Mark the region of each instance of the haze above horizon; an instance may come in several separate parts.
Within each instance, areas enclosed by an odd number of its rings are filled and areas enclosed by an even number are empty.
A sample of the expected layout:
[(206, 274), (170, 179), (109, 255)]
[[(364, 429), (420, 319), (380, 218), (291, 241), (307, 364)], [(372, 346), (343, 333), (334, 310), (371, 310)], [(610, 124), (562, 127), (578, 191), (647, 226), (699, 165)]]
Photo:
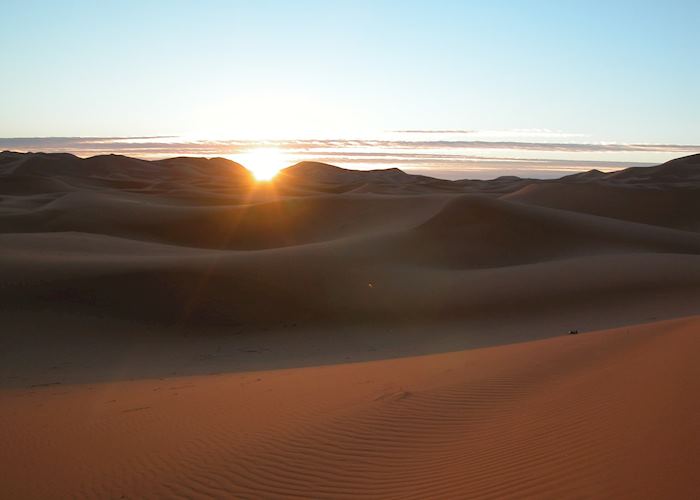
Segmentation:
[(576, 2), (514, 1), (499, 5), (492, 2), (222, 2), (39, 2), (10, 0), (4, 3), (5, 26), (0, 35), (5, 70), (0, 81), (0, 148), (24, 151), (67, 151), (83, 156), (112, 152), (147, 158), (183, 155), (241, 157), (257, 150), (276, 150), (289, 162), (315, 160), (358, 169), (398, 167), (409, 172), (451, 178), (509, 175), (552, 177), (592, 168), (613, 169), (639, 164), (653, 164), (700, 151), (697, 122), (700, 112), (697, 22), (700, 18), (700, 4), (694, 1), (646, 2)]

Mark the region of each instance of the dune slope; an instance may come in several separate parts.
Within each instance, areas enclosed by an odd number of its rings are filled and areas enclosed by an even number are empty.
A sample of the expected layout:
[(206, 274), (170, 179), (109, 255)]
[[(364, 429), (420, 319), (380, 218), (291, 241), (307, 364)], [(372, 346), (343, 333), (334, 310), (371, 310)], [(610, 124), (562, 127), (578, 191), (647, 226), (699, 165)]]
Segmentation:
[(650, 189), (639, 189), (623, 186), (589, 183), (549, 183), (527, 186), (513, 193), (503, 195), (501, 199), (619, 219), (698, 232), (700, 228), (700, 189), (672, 190)]
[(99, 384), (37, 387), (27, 391), (5, 389), (0, 394), (0, 460), (4, 465), (3, 491), (14, 498), (73, 497), (207, 497), (422, 498), (429, 497), (512, 498), (591, 498), (691, 498), (696, 490), (697, 422), (700, 369), (693, 356), (698, 349), (700, 321), (694, 318), (483, 349), (385, 361), (227, 375)]

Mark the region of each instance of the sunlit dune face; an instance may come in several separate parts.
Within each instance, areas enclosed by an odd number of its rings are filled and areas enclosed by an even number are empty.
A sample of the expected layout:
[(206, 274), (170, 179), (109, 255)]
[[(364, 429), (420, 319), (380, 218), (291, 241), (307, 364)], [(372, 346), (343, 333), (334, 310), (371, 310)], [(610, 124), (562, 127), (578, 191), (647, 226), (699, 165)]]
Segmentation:
[(285, 166), (285, 155), (277, 149), (273, 148), (261, 148), (254, 149), (240, 155), (237, 159), (242, 165), (252, 172), (256, 180), (261, 181), (267, 181), (273, 179), (278, 172)]

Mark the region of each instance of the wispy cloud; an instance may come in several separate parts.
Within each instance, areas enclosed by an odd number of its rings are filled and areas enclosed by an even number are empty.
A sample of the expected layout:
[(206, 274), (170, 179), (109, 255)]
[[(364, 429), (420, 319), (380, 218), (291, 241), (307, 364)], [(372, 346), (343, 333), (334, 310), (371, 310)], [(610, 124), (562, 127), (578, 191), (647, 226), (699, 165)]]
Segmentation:
[(609, 143), (563, 143), (541, 142), (499, 141), (464, 141), (460, 140), (400, 141), (380, 140), (382, 141), (353, 141), (352, 144), (373, 147), (412, 148), (466, 149), (489, 149), (512, 150), (545, 151), (576, 152), (700, 152), (700, 145), (666, 144), (631, 144)]
[(539, 139), (543, 140), (571, 138), (582, 138), (588, 136), (585, 134), (562, 131), (540, 128), (527, 128), (525, 129), (485, 130), (461, 129), (421, 129), (399, 130), (391, 131), (396, 134), (402, 134), (416, 136), (427, 135), (425, 136), (435, 135), (454, 136), (467, 135), (475, 139), (484, 139), (486, 138), (508, 140), (519, 139)]
[(469, 134), (476, 133), (476, 130), (458, 129), (438, 129), (434, 130), (426, 129), (421, 130), (396, 130), (391, 132), (405, 134)]
[(29, 138), (0, 138), (0, 148), (23, 150), (53, 150), (70, 151), (79, 154), (83, 152), (113, 152), (117, 151), (148, 152), (155, 154), (190, 154), (194, 153), (209, 154), (226, 154), (238, 152), (256, 147), (269, 146), (293, 150), (367, 148), (399, 150), (416, 149), (462, 150), (467, 149), (492, 150), (568, 152), (684, 152), (689, 153), (700, 152), (700, 145), (689, 144), (613, 143), (541, 142), (462, 140), (378, 140), (356, 139), (303, 139), (262, 141), (240, 140), (189, 140), (171, 136), (151, 136), (147, 137), (51, 137)]

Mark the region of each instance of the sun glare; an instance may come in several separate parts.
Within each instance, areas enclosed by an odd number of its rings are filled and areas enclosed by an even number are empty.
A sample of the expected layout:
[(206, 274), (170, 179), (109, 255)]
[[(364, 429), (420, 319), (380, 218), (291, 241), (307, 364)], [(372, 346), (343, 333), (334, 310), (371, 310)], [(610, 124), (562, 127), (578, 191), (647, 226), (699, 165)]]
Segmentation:
[(265, 181), (273, 179), (278, 172), (285, 166), (285, 156), (280, 150), (273, 148), (261, 148), (251, 150), (238, 156), (237, 160), (245, 167), (252, 172), (257, 181)]

